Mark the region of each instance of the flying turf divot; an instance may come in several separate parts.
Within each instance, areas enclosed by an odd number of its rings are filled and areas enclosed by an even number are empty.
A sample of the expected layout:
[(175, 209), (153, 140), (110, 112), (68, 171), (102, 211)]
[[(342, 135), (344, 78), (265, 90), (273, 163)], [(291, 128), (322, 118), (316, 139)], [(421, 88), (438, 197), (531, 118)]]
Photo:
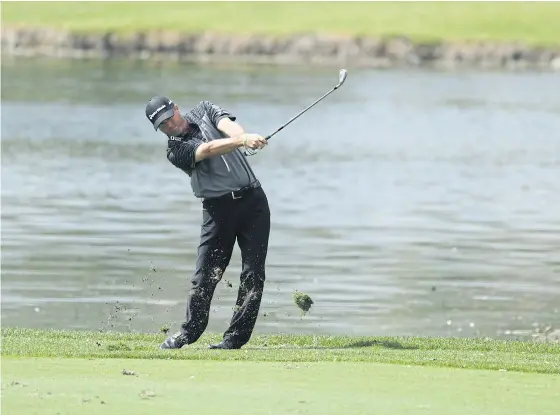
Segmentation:
[(294, 292), (293, 296), (295, 304), (302, 310), (301, 314), (302, 316), (306, 314), (314, 303), (310, 296), (297, 290), (294, 290)]

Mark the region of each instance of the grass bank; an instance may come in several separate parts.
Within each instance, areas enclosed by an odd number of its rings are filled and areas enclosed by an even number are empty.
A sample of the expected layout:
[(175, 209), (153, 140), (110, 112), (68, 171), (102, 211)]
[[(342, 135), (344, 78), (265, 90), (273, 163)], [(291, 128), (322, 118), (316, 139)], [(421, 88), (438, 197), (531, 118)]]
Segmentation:
[(375, 2), (199, 2), (168, 3), (158, 2), (39, 2), (31, 5), (27, 2), (2, 2), (2, 24), (12, 26), (32, 27), (43, 26), (74, 31), (103, 33), (113, 31), (122, 33), (157, 30), (197, 33), (205, 31), (232, 34), (255, 34), (288, 35), (312, 32), (346, 35), (362, 35), (376, 37), (399, 35), (407, 36), (416, 41), (428, 41), (441, 40), (452, 42), (461, 42), (470, 40), (500, 42), (522, 41), (529, 45), (551, 46), (560, 44), (560, 26), (557, 22), (560, 11), (560, 2), (435, 2), (431, 3)]
[(560, 374), (560, 344), (464, 338), (335, 337), (295, 335), (268, 335), (254, 336), (249, 344), (240, 350), (222, 352), (206, 349), (207, 344), (220, 339), (217, 335), (205, 335), (196, 343), (177, 350), (161, 350), (157, 347), (166, 336), (162, 334), (141, 334), (35, 330), (27, 329), (3, 328), (2, 333), (2, 356), (8, 357), (89, 358), (111, 359), (116, 358), (241, 361), (264, 362), (361, 362), (497, 370)]

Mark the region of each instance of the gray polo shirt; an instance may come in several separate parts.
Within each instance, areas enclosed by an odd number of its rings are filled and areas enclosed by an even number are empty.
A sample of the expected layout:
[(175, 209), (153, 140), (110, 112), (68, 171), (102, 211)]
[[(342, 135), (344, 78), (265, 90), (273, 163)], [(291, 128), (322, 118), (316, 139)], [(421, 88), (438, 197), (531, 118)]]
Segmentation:
[(218, 106), (208, 101), (202, 101), (195, 107), (183, 115), (189, 123), (190, 128), (188, 133), (181, 137), (168, 137), (167, 158), (173, 165), (188, 174), (191, 180), (191, 186), (195, 196), (203, 199), (221, 196), (248, 185), (257, 180), (242, 150), (236, 149), (230, 153), (219, 156), (210, 157), (195, 163), (195, 152), (199, 145), (206, 142), (227, 137), (227, 135), (218, 130), (217, 125), (220, 120), (227, 117), (234, 121), (236, 117)]

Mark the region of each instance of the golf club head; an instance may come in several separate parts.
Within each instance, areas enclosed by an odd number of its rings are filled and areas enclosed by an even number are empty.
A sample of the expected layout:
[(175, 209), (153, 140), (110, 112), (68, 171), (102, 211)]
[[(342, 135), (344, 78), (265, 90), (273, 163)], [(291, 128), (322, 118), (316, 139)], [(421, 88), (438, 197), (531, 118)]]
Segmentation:
[(337, 86), (338, 87), (340, 87), (345, 81), (347, 77), (348, 73), (346, 69), (341, 69), (339, 73), (339, 82)]

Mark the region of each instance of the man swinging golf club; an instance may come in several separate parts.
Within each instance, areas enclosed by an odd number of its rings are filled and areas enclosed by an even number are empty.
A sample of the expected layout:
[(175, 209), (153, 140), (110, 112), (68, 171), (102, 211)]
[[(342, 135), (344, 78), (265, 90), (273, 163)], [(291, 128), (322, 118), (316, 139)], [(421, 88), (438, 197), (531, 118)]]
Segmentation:
[(183, 115), (179, 111), (179, 107), (166, 97), (156, 96), (150, 100), (145, 109), (146, 116), (156, 130), (163, 132), (168, 138), (167, 158), (175, 166), (190, 176), (191, 186), (195, 196), (202, 200), (203, 214), (196, 266), (187, 302), (186, 317), (180, 332), (167, 338), (161, 345), (161, 349), (175, 349), (196, 342), (207, 327), (211, 302), (216, 287), (229, 263), (236, 239), (240, 247), (242, 259), (242, 269), (237, 300), (230, 326), (224, 334), (222, 342), (208, 346), (214, 349), (239, 349), (249, 341), (257, 319), (262, 297), (265, 279), (265, 262), (267, 254), (270, 228), (270, 212), (266, 195), (240, 148), (249, 151), (257, 151), (266, 145), (267, 141), (260, 135), (246, 133), (229, 112), (208, 101), (203, 101)]
[(208, 346), (214, 349), (239, 349), (249, 341), (257, 319), (263, 292), (265, 277), (265, 269), (270, 229), (270, 212), (266, 195), (247, 161), (246, 155), (253, 156), (267, 144), (269, 139), (327, 96), (342, 86), (347, 76), (347, 70), (341, 69), (337, 85), (265, 138), (257, 134), (246, 134), (231, 113), (208, 101), (203, 101), (182, 116), (178, 106), (166, 97), (155, 96), (146, 106), (145, 113), (156, 131), (160, 129), (168, 138), (167, 158), (174, 166), (189, 174), (194, 195), (202, 200), (203, 220), (195, 270), (187, 303), (186, 320), (182, 325), (180, 332), (167, 338), (160, 347), (164, 349), (175, 349), (197, 341), (207, 327), (211, 302), (216, 286), (228, 266), (236, 239), (240, 247), (242, 259), (242, 269), (237, 300), (230, 326), (224, 333), (222, 342)]

